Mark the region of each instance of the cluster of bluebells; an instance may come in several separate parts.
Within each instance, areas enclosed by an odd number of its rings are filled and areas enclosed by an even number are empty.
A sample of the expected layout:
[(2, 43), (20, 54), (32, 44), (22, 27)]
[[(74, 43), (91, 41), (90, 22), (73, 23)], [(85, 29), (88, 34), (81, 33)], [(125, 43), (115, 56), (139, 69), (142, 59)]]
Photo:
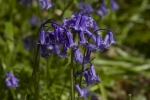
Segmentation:
[[(47, 9), (47, 10), (53, 6), (53, 4), (48, 0), (38, 0), (39, 5), (41, 9)], [(29, 7), (30, 7), (31, 2), (37, 1), (35, 0), (19, 0), (17, 1), (21, 4), (26, 4), (28, 8)]]
[[(85, 68), (85, 70), (77, 72), (76, 75), (76, 79), (78, 75), (81, 74), (83, 75), (85, 80), (83, 80), (83, 84), (86, 84), (87, 86), (92, 85), (96, 83), (97, 83), (101, 82), (99, 78), (96, 74), (96, 73), (93, 63), (92, 65), (91, 63), (90, 68)], [(75, 86), (77, 91), (78, 91), (78, 97), (82, 97), (85, 98), (92, 92), (86, 88), (87, 87), (81, 88), (80, 87), (77, 83)], [(90, 99), (93, 100), (95, 99)], [(93, 93), (92, 95), (94, 95)]]
[(17, 79), (10, 71), (8, 72), (7, 73), (5, 77), (5, 81), (7, 88), (15, 88), (19, 86), (18, 84), (19, 80), (20, 79)]
[[(105, 16), (109, 11), (109, 9), (107, 7), (105, 0), (101, 0), (101, 2), (102, 3), (98, 4), (97, 10), (94, 10), (91, 5), (92, 4), (85, 4), (82, 2), (79, 3), (79, 8), (82, 9), (83, 8), (85, 13), (89, 13), (89, 14), (94, 12), (98, 14), (101, 18)], [(118, 4), (114, 1), (116, 0), (110, 0), (110, 5), (112, 10), (116, 10), (119, 8)]]
[[(92, 59), (90, 57), (91, 53), (96, 51), (99, 50), (101, 51), (108, 48), (111, 44), (115, 44), (116, 42), (114, 41), (113, 32), (109, 29), (99, 29), (96, 22), (93, 19), (90, 15), (86, 14), (85, 14), (83, 10), (81, 10), (77, 13), (72, 14), (71, 18), (67, 18), (63, 19), (62, 23), (59, 23), (55, 21), (52, 19), (50, 19), (43, 23), (40, 28), (39, 35), (37, 42), (38, 45), (40, 45), (40, 53), (41, 57), (45, 57), (44, 58), (49, 56), (53, 53), (57, 54), (60, 57), (65, 57), (69, 56), (67, 55), (68, 50), (71, 49), (73, 50), (74, 55), (73, 57), (75, 62), (80, 64), (87, 65), (89, 62), (90, 64), (90, 68), (84, 68), (84, 70), (79, 72), (79, 74), (84, 76), (85, 78), (84, 83), (88, 85), (86, 86), (92, 85), (100, 81), (99, 77), (96, 74), (94, 66), (91, 62)], [(84, 97), (88, 96), (89, 92), (90, 91), (86, 88), (81, 88), (77, 83), (75, 86), (78, 92), (79, 96), (80, 97)], [(102, 30), (107, 32), (106, 36), (103, 38), (99, 35), (99, 31), (103, 31)], [(79, 47), (83, 46), (85, 49), (86, 50), (85, 55), (80, 51)], [(78, 40), (77, 42), (73, 39), (76, 34), (78, 36)]]

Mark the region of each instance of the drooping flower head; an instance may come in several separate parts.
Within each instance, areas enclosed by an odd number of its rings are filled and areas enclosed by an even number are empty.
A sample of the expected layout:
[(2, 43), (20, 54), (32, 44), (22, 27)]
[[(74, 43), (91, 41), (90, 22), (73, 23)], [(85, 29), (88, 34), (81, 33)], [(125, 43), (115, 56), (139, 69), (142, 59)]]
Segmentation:
[(93, 23), (93, 18), (90, 16), (85, 15), (82, 10), (78, 13), (72, 14), (72, 15), (71, 19), (64, 19), (63, 21), (64, 25), (63, 23), (64, 27), (65, 27), (76, 30), (77, 31), (84, 31), (89, 28), (92, 28), (93, 24), (92, 21)]
[(53, 4), (48, 0), (39, 0), (39, 4), (42, 10), (43, 9), (47, 9), (47, 10), (53, 6)]
[(75, 85), (77, 92), (78, 90), (78, 97), (81, 97), (86, 98), (90, 93), (90, 92), (86, 87), (84, 88), (80, 88), (78, 84)]
[(34, 41), (32, 40), (32, 36), (27, 36), (22, 39), (25, 49), (29, 50), (33, 49), (34, 45)]
[(93, 65), (92, 66), (91, 64), (90, 69), (85, 70), (83, 73), (83, 74), (85, 78), (85, 83), (88, 85), (86, 86), (92, 85), (98, 82), (101, 82), (99, 78), (96, 74), (96, 73), (95, 69)]
[(94, 11), (91, 5), (92, 4), (84, 4), (83, 2), (79, 2), (79, 8), (83, 10), (83, 12), (89, 14), (93, 12)]
[(30, 23), (32, 27), (40, 26), (40, 18), (39, 20), (38, 16), (34, 15), (32, 15), (30, 19)]
[(10, 88), (15, 88), (20, 86), (18, 84), (19, 80), (19, 79), (14, 76), (11, 72), (7, 72), (6, 76), (5, 77), (5, 82), (7, 87)]
[(19, 0), (18, 1), (20, 4), (24, 4), (28, 7), (30, 7), (30, 3), (36, 0)]
[(74, 53), (74, 61), (79, 63), (80, 64), (84, 63), (83, 62), (83, 55), (79, 50), (78, 48), (75, 48), (73, 49)]
[(117, 10), (119, 7), (117, 3), (116, 4), (115, 0), (110, 0), (110, 5), (111, 3), (112, 10)]

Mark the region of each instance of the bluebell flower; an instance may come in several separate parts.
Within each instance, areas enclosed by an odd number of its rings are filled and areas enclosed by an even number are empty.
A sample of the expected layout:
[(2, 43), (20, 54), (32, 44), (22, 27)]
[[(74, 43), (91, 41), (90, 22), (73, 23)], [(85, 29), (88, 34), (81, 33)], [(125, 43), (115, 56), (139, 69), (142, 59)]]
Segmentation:
[(85, 83), (88, 85), (86, 86), (92, 85), (98, 82), (101, 82), (99, 78), (96, 74), (95, 69), (93, 65), (92, 66), (91, 64), (90, 69), (85, 70), (83, 73), (83, 74), (85, 78)]
[(19, 0), (18, 1), (20, 4), (24, 4), (28, 7), (30, 7), (30, 3), (36, 0)]
[(92, 51), (96, 51), (98, 48), (96, 45), (89, 43), (87, 43), (86, 47)]
[(63, 22), (64, 27), (65, 27), (76, 30), (77, 31), (84, 31), (89, 28), (92, 28), (93, 24), (93, 18), (90, 16), (85, 16), (87, 15), (80, 13), (83, 11), (81, 10), (82, 11), (77, 14), (72, 14), (72, 15), (71, 19), (64, 19)]
[(39, 0), (39, 4), (42, 9), (47, 9), (47, 10), (53, 6), (53, 4), (48, 0)]
[(24, 46), (27, 50), (29, 50), (33, 49), (34, 45), (32, 38), (32, 36), (27, 36), (22, 39)]
[(81, 31), (79, 33), (78, 31), (79, 40), (80, 38), (79, 44), (84, 45), (87, 43), (86, 39), (84, 37), (84, 33), (85, 32)]
[(49, 37), (48, 32), (44, 31), (46, 30), (41, 29), (39, 33), (39, 40), (35, 41), (38, 42), (36, 43), (42, 45), (46, 45), (50, 44), (51, 41)]
[(73, 47), (74, 55), (74, 61), (79, 63), (82, 64), (83, 62), (83, 55), (76, 46), (74, 49)]
[(55, 37), (53, 37), (56, 44), (62, 45), (60, 44), (62, 44), (64, 39), (63, 34), (64, 36), (63, 32), (64, 34), (64, 29), (60, 28), (58, 25), (54, 24), (52, 24), (53, 29), (54, 27), (53, 36)]
[(54, 31), (50, 32), (48, 32), (49, 42), (52, 44), (56, 44), (55, 36), (54, 35)]
[(62, 51), (60, 55), (60, 57), (67, 57), (67, 48), (68, 50), (67, 45), (67, 41), (65, 39), (63, 42), (63, 46)]
[(79, 8), (82, 9), (85, 14), (88, 13), (89, 14), (93, 12), (94, 11), (91, 5), (92, 4), (84, 4), (83, 2), (79, 2)]
[(40, 20), (36, 15), (32, 15), (30, 19), (30, 23), (32, 27), (40, 26)]
[(84, 58), (84, 63), (89, 63), (90, 59), (91, 52), (92, 52), (90, 48), (87, 48), (87, 50), (86, 54)]
[(75, 86), (78, 93), (78, 97), (86, 98), (90, 93), (90, 91), (86, 88), (80, 88), (78, 84), (75, 85)]
[(109, 31), (109, 34), (108, 32), (110, 39), (110, 44), (116, 44), (115, 40), (114, 42), (113, 32)]
[(116, 4), (115, 0), (110, 0), (110, 3), (113, 10), (117, 10), (119, 7), (117, 3)]
[(85, 8), (88, 13), (92, 13), (94, 11), (91, 5), (90, 4), (86, 4), (88, 5), (85, 5)]
[(108, 13), (108, 11), (106, 7), (106, 4), (104, 0), (102, 0), (102, 2), (100, 6), (100, 8), (104, 14)]
[(87, 35), (88, 39), (91, 38), (92, 38), (93, 41), (96, 42), (96, 38), (95, 35), (88, 30), (86, 28), (85, 33)]
[(73, 48), (77, 46), (77, 42), (76, 44), (73, 40), (72, 35), (67, 29), (66, 31), (66, 38), (68, 45), (66, 45), (70, 48)]
[(49, 43), (49, 44), (46, 45), (46, 46), (48, 50), (53, 50), (53, 45)]
[(102, 19), (105, 15), (101, 10), (97, 10), (96, 12)]
[(74, 28), (75, 30), (79, 30), (80, 26), (79, 28), (80, 19), (81, 21), (82, 16), (83, 15), (79, 14), (77, 15), (77, 19), (75, 23)]
[(96, 46), (99, 47), (100, 47), (103, 41), (101, 36), (97, 33), (96, 34)]
[(96, 21), (93, 21), (93, 25), (94, 31), (98, 30), (99, 29), (97, 24)]
[(103, 42), (102, 43), (99, 47), (99, 48), (101, 51), (108, 48), (110, 44), (109, 43), (109, 35), (107, 33), (106, 35)]
[(6, 86), (9, 88), (14, 88), (19, 87), (19, 83), (18, 85), (19, 79), (14, 76), (11, 72), (7, 72), (5, 79)]
[(64, 36), (65, 38), (64, 31), (64, 30), (60, 28), (58, 29), (58, 33), (59, 43), (60, 45), (64, 43), (63, 40), (64, 42)]
[(59, 38), (58, 33), (59, 35), (59, 30), (58, 29), (54, 29), (54, 35), (56, 43), (59, 43)]
[(54, 44), (52, 44), (53, 48), (53, 50), (59, 57), (60, 55), (60, 51), (58, 45)]
[(115, 43), (112, 31), (109, 31), (108, 34), (107, 33), (105, 37), (103, 41), (102, 39), (99, 47), (99, 48), (101, 51), (108, 48), (111, 44), (116, 44), (116, 41)]
[(44, 30), (42, 30), (44, 29), (40, 30), (40, 44), (43, 44), (41, 45), (45, 44), (46, 39), (45, 41), (45, 35), (46, 35)]
[(74, 24), (75, 24), (76, 18), (74, 14), (73, 13), (71, 19), (66, 19), (68, 18), (63, 19), (63, 26), (67, 28), (73, 28)]
[(50, 56), (50, 54), (48, 50), (47, 45), (41, 45), (40, 48), (40, 53), (41, 57), (47, 58), (46, 57)]

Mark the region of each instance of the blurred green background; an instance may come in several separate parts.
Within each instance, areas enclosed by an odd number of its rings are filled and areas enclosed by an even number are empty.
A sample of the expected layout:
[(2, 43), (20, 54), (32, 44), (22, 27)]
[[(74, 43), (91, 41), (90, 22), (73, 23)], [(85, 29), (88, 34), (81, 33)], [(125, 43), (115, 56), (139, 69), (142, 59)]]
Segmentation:
[[(109, 28), (113, 30), (115, 39), (117, 43), (116, 45), (112, 45), (108, 50), (100, 51), (96, 52), (91, 55), (96, 57), (93, 61), (96, 68), (97, 73), (101, 79), (102, 83), (91, 86), (90, 89), (95, 92), (99, 99), (100, 100), (150, 100), (150, 34), (150, 0), (116, 0), (119, 6), (119, 9), (115, 11), (110, 10), (110, 12), (101, 19), (97, 14), (93, 13), (93, 17), (97, 22), (100, 28)], [(34, 85), (38, 83), (30, 81), (33, 68), (35, 49), (28, 50), (25, 48), (26, 46), (23, 41), (27, 37), (32, 43), (35, 41), (37, 32), (39, 27), (42, 22), (50, 18), (53, 18), (61, 22), (63, 18), (70, 17), (72, 13), (77, 12), (77, 6), (79, 1), (73, 0), (52, 0), (54, 6), (48, 10), (42, 10), (38, 8), (37, 2), (33, 2), (29, 8), (25, 4), (21, 4), (16, 0), (0, 0), (0, 66), (0, 100), (33, 100), (35, 95), (34, 94)], [(70, 79), (68, 74), (69, 68), (70, 59), (57, 57), (57, 55), (52, 55), (47, 58), (40, 58), (39, 80), (39, 100), (69, 100), (70, 92)], [(20, 79), (20, 87), (13, 89), (7, 89), (5, 85), (5, 75), (9, 70), (14, 73), (15, 76)], [(34, 25), (31, 24), (30, 20), (32, 16), (37, 16), (38, 19)], [(87, 1), (94, 7), (100, 1), (96, 0)], [(108, 7), (109, 9), (109, 0), (106, 0)]]

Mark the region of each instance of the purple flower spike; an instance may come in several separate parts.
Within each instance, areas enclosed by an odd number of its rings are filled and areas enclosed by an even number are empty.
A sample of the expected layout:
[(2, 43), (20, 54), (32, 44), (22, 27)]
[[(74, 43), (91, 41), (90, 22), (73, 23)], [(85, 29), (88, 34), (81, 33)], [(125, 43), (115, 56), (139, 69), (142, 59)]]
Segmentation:
[(19, 81), (20, 80), (16, 78), (11, 72), (7, 72), (5, 79), (6, 85), (8, 88), (14, 88), (19, 87), (18, 83)]
[(45, 44), (45, 32), (46, 31), (42, 30), (40, 32), (40, 44)]
[(78, 84), (75, 85), (77, 92), (78, 90), (78, 97), (81, 97), (86, 98), (90, 93), (90, 91), (86, 88), (81, 89)]
[(116, 44), (116, 42), (114, 40), (113, 33), (111, 31), (107, 34), (109, 34), (110, 40), (110, 44)]
[(41, 45), (40, 49), (41, 47), (40, 53), (41, 57), (45, 57), (44, 58), (49, 56), (50, 54), (46, 45)]
[(111, 0), (110, 3), (113, 10), (117, 10), (119, 7), (117, 3), (116, 4), (115, 0)]
[(78, 48), (75, 48), (73, 49), (74, 53), (74, 60), (79, 63), (82, 64), (83, 62), (83, 55), (79, 50)]
[(85, 45), (87, 42), (84, 37), (84, 35), (83, 31), (81, 31), (78, 33), (80, 41), (79, 43), (83, 45)]

